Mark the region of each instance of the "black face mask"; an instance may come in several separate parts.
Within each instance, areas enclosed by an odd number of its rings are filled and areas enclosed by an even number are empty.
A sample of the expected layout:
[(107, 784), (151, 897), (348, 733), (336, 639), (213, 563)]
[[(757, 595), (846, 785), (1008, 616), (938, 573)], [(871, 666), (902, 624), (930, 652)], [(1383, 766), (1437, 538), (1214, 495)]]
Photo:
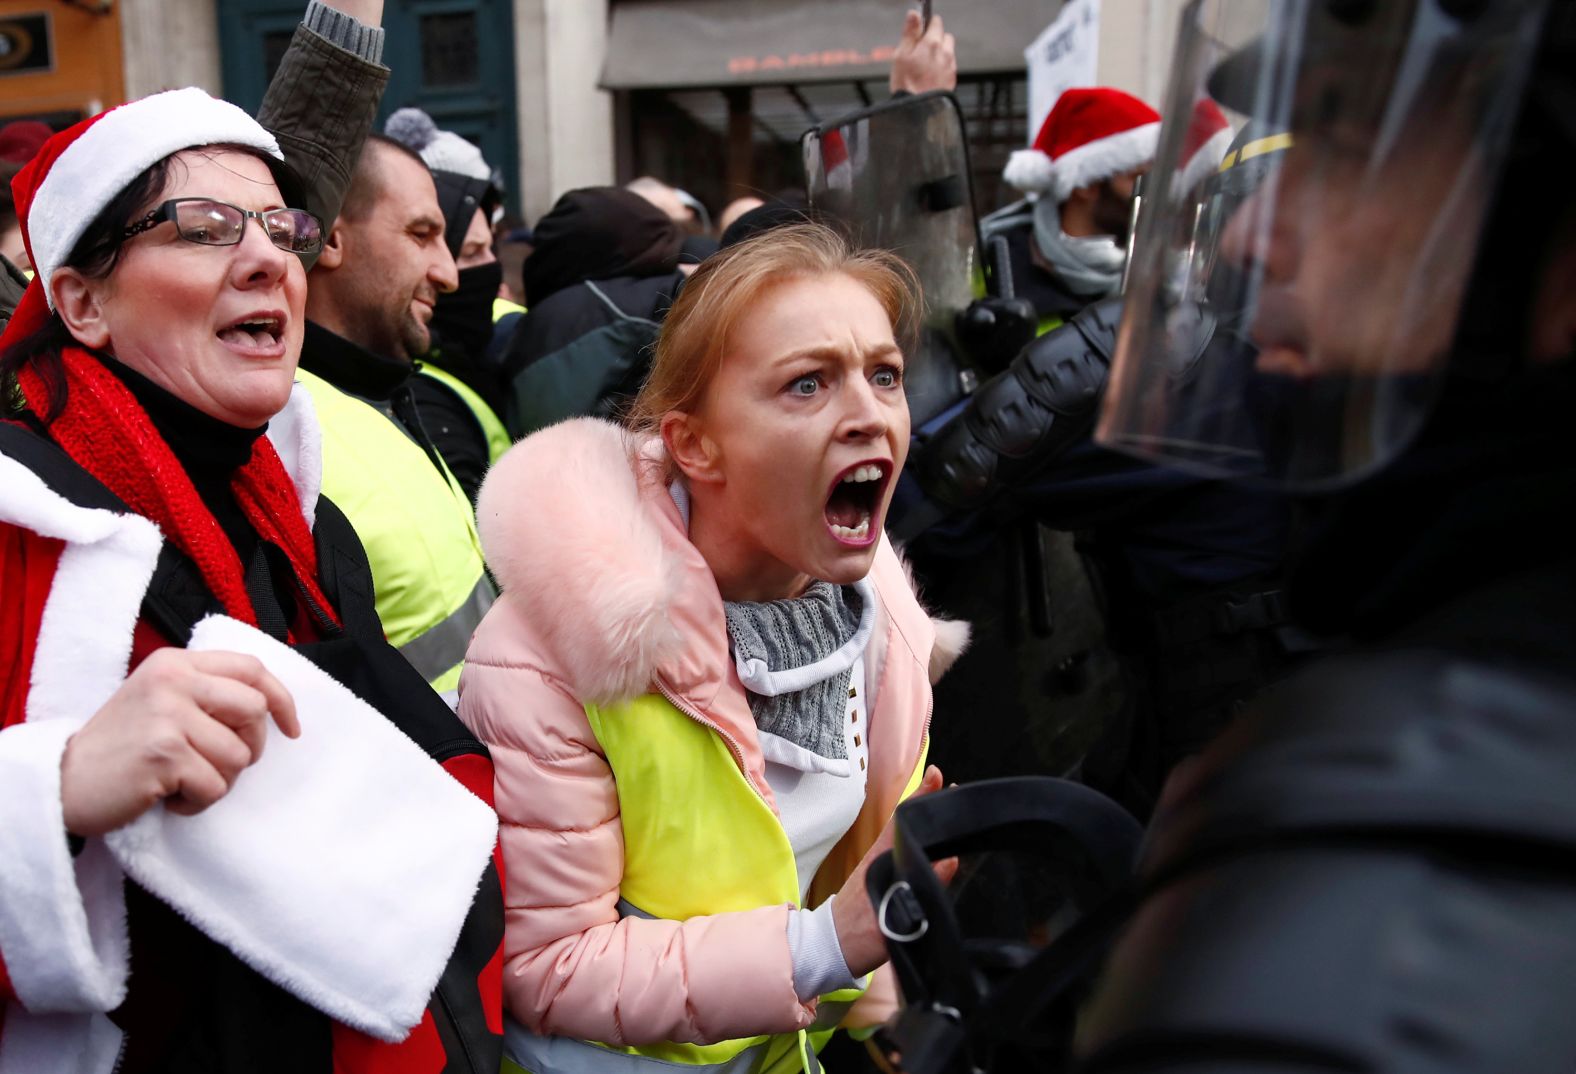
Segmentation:
[(487, 264), (459, 270), (457, 290), (439, 295), (431, 323), (440, 353), (439, 363), (447, 368), (468, 364), (479, 365), (485, 360), (485, 353), (492, 336), (493, 327), (492, 308), (502, 280), (502, 266), (496, 261)]

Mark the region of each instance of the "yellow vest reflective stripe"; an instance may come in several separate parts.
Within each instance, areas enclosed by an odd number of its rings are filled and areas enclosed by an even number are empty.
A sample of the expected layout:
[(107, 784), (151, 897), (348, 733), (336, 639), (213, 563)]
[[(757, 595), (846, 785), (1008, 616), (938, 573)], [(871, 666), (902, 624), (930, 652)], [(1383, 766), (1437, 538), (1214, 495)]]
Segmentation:
[[(496, 592), (490, 579), (483, 574), (462, 604), (441, 621), (429, 627), (420, 635), (397, 647), (417, 671), (430, 682), (445, 678), (456, 665), (454, 657), (457, 652), (461, 660), (473, 634), (496, 597)], [(453, 685), (443, 685), (440, 690), (455, 689), (457, 682)]]
[[(503, 1074), (673, 1074), (673, 1065), (656, 1061), (646, 1056), (565, 1038), (535, 1036), (523, 1045), (512, 1031), (507, 1039), (515, 1054), (505, 1057), (502, 1067)], [(769, 1039), (738, 1052), (731, 1059), (711, 1064), (683, 1064), (684, 1068), (697, 1074), (752, 1074), (765, 1069), (774, 1043)], [(797, 1038), (790, 1034), (786, 1039), (792, 1043), (792, 1051), (785, 1053), (793, 1059), (793, 1065), (785, 1069), (796, 1071), (802, 1069)]]
[[(613, 706), (586, 705), (587, 718), (615, 778), (624, 848), (624, 871), (620, 882), (621, 914), (678, 920), (780, 904), (799, 905), (799, 883), (793, 850), (778, 818), (745, 777), (722, 736), (683, 713), (663, 697), (651, 694)], [(666, 1042), (629, 1048), (531, 1035), (515, 1024), (509, 1027), (508, 1046), (520, 1068), (535, 1074), (671, 1074), (675, 1065), (706, 1074), (777, 1074), (820, 1069), (814, 1055), (863, 988), (823, 995), (817, 1021), (810, 1031), (739, 1039), (703, 1045)]]
[(488, 449), (489, 463), (495, 462), (511, 446), (512, 441), (502, 421), (484, 399), (462, 380), (438, 366), (424, 362), (420, 369), (420, 374), (429, 376), (447, 385), (460, 397), (476, 418), (483, 431)]
[(468, 639), (496, 594), (486, 575), (471, 506), (451, 476), (436, 469), (430, 456), (385, 414), (303, 369), (296, 375), (312, 397), (322, 431), (323, 491), (345, 513), (366, 549), (373, 576), (377, 611), (390, 643), (401, 650), (429, 683), (442, 693), (456, 689)]

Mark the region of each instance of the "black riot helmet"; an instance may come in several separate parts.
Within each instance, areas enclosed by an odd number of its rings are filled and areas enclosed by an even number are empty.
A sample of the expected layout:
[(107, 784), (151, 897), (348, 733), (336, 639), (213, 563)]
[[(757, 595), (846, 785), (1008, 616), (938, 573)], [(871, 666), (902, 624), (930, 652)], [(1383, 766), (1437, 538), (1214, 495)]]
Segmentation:
[[(1098, 436), (1108, 446), (1205, 473), (1255, 478), (1293, 489), (1341, 488), (1385, 467), (1415, 441), (1448, 379), (1475, 361), (1462, 336), (1482, 327), (1485, 300), (1495, 296), (1494, 319), (1524, 319), (1526, 310), (1506, 310), (1503, 275), (1537, 259), (1526, 254), (1495, 262), (1508, 237), (1526, 251), (1535, 236), (1499, 234), (1500, 192), (1524, 153), (1527, 111), (1547, 107), (1570, 123), (1570, 71), (1547, 59), (1550, 19), (1563, 20), (1569, 5), (1541, 0), (1195, 0), (1185, 11), (1156, 164), (1136, 244), (1125, 318)], [(1176, 179), (1186, 116), (1202, 97), (1215, 100), (1235, 124), (1263, 126), (1291, 137), (1252, 195), (1221, 221), (1215, 258), (1188, 257), (1210, 188), (1185, 189)], [(1188, 318), (1203, 296), (1240, 309), (1245, 336), (1256, 347), (1255, 377), (1226, 377), (1214, 407), (1192, 407), (1176, 390), (1173, 352), (1193, 344)]]
[[(1392, 635), (1444, 597), (1539, 560), (1571, 554), (1561, 515), (1576, 484), (1576, 443), (1567, 432), (1576, 397), (1569, 300), (1548, 282), (1571, 286), (1576, 210), (1569, 181), (1576, 126), (1576, 4), (1563, 0), (1196, 0), (1185, 11), (1158, 154), (1135, 239), (1133, 273), (1100, 435), (1105, 443), (1162, 463), (1309, 490), (1334, 490), (1312, 560), (1297, 564), (1300, 582), (1322, 581), (1330, 626), (1356, 637)], [(1375, 1015), (1360, 977), (1317, 976), (1288, 991), (1158, 973), (1178, 950), (1223, 953), (1252, 980), (1259, 967), (1301, 967), (1359, 932), (1342, 916), (1326, 932), (1266, 914), (1257, 933), (1220, 903), (1186, 902), (1204, 870), (1237, 868), (1218, 833), (1241, 834), (1245, 854), (1293, 844), (1315, 856), (1308, 872), (1329, 875), (1329, 850), (1355, 845), (1349, 876), (1358, 880), (1419, 830), (1448, 848), (1461, 832), (1483, 832), (1462, 781), (1410, 737), (1396, 747), (1440, 810), (1408, 814), (1416, 788), (1397, 784), (1367, 745), (1370, 715), (1319, 699), (1311, 715), (1334, 720), (1314, 748), (1290, 734), (1295, 720), (1263, 725), (1296, 745), (1271, 755), (1282, 767), (1240, 765), (1229, 747), (1210, 762), (1256, 793), (1245, 805), (1218, 788), (1169, 827), (1170, 844), (1148, 848), (1144, 899), (1176, 880), (1181, 896), (1137, 924), (1131, 943), (1158, 956), (1112, 983), (1102, 1012), (1137, 1029), (1084, 1030), (1086, 1070), (1392, 1069), (1284, 1046), (1289, 1027), (1360, 1038), (1369, 1052), (1396, 1046), (1374, 1030), (1382, 1023), (1444, 1070), (1506, 1069), (1413, 1017), (1411, 1007)], [(1185, 186), (1176, 180), (1190, 108), (1203, 96), (1216, 99), (1239, 130), (1238, 147), (1287, 134), (1239, 192), (1228, 178)], [(955, 1054), (957, 1039), (1000, 1039), (1021, 1030), (980, 1003), (948, 1041), (943, 1012), (982, 977), (953, 970), (932, 973), (897, 1027), (918, 1043), (926, 1026)], [(1247, 347), (1199, 357), (1199, 310), (1239, 303)], [(1548, 756), (1558, 750), (1486, 704), (1479, 711), (1522, 752)], [(1237, 199), (1221, 219), (1212, 259), (1199, 256), (1200, 221), (1214, 200)], [(1468, 962), (1481, 952), (1443, 929), (1429, 954)], [(1402, 680), (1406, 697), (1433, 717), (1437, 680)], [(1427, 960), (1405, 941), (1395, 949), (1421, 985), (1431, 984)], [(1453, 740), (1446, 752), (1473, 773), (1479, 740)], [(1354, 768), (1372, 771), (1377, 794), (1358, 801), (1347, 778)], [(1533, 829), (1559, 812), (1525, 808), (1506, 817)], [(1333, 953), (1332, 962), (1366, 968), (1360, 941)], [(1504, 624), (1457, 623), (1475, 647)], [(1428, 997), (1463, 1022), (1448, 990)], [(1524, 594), (1508, 618), (1538, 618)], [(1571, 605), (1558, 590), (1547, 601), (1565, 615)], [(1506, 1009), (1522, 1004), (1507, 976)], [(1482, 782), (1491, 793), (1498, 771), (1491, 764)], [(1179, 1010), (1198, 1017), (1157, 1025)], [(1047, 1060), (1013, 1069), (1057, 1069)]]
[(1202, 294), (1214, 324), (1240, 335), (1250, 327), (1245, 318), (1252, 308), (1244, 308), (1244, 300), (1250, 298), (1253, 290), (1244, 283), (1241, 269), (1232, 261), (1219, 259), (1219, 243), (1223, 229), (1280, 164), (1293, 139), (1289, 132), (1258, 121), (1249, 121), (1237, 131), (1215, 174), (1209, 177), (1202, 191), (1192, 247), (1193, 276), (1202, 282)]

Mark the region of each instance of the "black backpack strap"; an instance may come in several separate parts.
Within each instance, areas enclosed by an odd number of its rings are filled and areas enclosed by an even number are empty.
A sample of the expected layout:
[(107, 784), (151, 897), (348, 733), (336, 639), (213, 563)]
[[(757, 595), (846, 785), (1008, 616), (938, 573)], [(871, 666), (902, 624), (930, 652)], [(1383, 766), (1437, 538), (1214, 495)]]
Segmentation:
[(185, 647), (195, 625), (209, 615), (223, 613), (223, 607), (209, 591), (195, 563), (169, 542), (165, 542), (143, 600), (142, 615), (175, 644)]
[[(40, 431), (18, 422), (0, 422), (0, 454), (13, 458), (41, 478), (48, 487), (78, 507), (131, 513), (125, 502)], [(163, 635), (184, 646), (194, 625), (217, 607), (192, 562), (169, 542), (162, 543), (154, 573), (144, 596), (142, 613)]]
[(125, 513), (130, 510), (122, 500), (66, 453), (64, 449), (33, 428), (15, 421), (0, 421), (0, 453), (18, 462), (41, 478), (48, 487), (72, 503), (85, 508), (104, 509)]

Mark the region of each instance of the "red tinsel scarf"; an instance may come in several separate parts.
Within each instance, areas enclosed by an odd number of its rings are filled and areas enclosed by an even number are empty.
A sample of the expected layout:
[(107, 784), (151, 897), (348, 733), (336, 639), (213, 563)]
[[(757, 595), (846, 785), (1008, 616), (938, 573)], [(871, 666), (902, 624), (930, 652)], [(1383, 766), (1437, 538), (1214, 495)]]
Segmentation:
[[(194, 485), (131, 392), (97, 360), (79, 348), (66, 348), (62, 354), (66, 377), (66, 407), (49, 428), (50, 436), (78, 463), (125, 502), (132, 511), (153, 521), (164, 536), (195, 563), (207, 586), (228, 615), (256, 627), (257, 620), (245, 587), (243, 565), (220, 525), (201, 500)], [(256, 439), (250, 459), (237, 471), (231, 486), (241, 509), (260, 537), (283, 550), (308, 597), (330, 617), (336, 613), (318, 586), (315, 544), (299, 505), (295, 486), (267, 436)], [(41, 376), (29, 366), (18, 376), (25, 398), (39, 402), (49, 397)]]

